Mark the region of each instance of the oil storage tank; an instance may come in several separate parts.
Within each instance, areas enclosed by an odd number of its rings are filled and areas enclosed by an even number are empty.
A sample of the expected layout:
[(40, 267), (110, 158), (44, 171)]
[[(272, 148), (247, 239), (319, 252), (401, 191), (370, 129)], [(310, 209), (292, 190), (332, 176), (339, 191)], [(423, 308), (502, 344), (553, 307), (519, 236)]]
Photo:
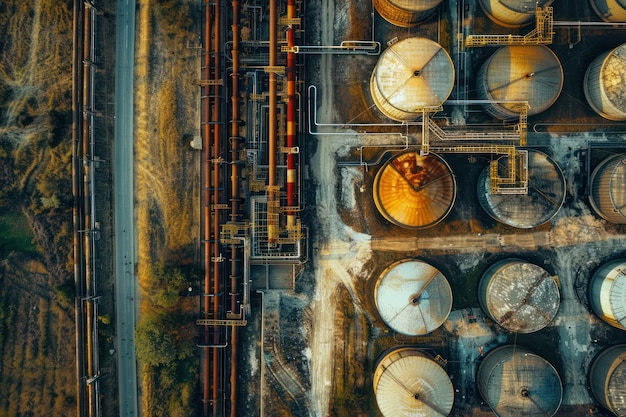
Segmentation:
[(450, 285), (446, 278), (437, 268), (423, 261), (407, 259), (394, 263), (386, 268), (379, 277), (376, 286), (374, 295), (377, 308), (383, 320), (387, 325), (397, 332), (410, 336), (425, 335), (440, 327), (450, 314), (453, 299)]
[(626, 417), (626, 345), (622, 344), (607, 348), (598, 354), (592, 362), (589, 374), (590, 387), (594, 396), (599, 403), (618, 417)]
[(626, 120), (626, 93), (623, 87), (626, 82), (626, 43), (616, 48), (601, 55), (594, 59), (587, 69), (584, 80), (584, 91), (586, 99), (595, 112), (606, 119), (618, 121), (622, 121)]
[(607, 22), (626, 22), (626, 0), (590, 0), (592, 7), (601, 19)]
[(420, 350), (412, 347), (396, 348), (383, 355), (377, 365), (373, 379), (373, 387), (378, 407), (384, 417), (435, 417), (448, 416), (452, 408), (454, 400), (454, 390), (449, 377), (441, 366), (428, 355)]
[(564, 78), (561, 64), (557, 56), (547, 47), (539, 45), (537, 46), (505, 46), (500, 48), (486, 60), (479, 71), (477, 78), (477, 92), (480, 99), (492, 102), (483, 106), (484, 110), (492, 116), (502, 120), (512, 120), (518, 118), (520, 113), (520, 102), (526, 101), (529, 107), (526, 113), (530, 116), (538, 114), (548, 109), (557, 99), (561, 92)]
[(486, 314), (499, 325), (512, 332), (525, 333), (535, 332), (549, 325), (557, 314), (560, 303), (560, 295), (557, 279), (540, 266), (518, 259), (506, 259), (495, 263), (489, 267), (480, 280), (478, 294), (479, 301)]
[(370, 89), (373, 100), (377, 107), (385, 116), (398, 121), (407, 121), (414, 120), (420, 117), (423, 108), (439, 106), (447, 99), (452, 90), (454, 82), (454, 67), (451, 59), (447, 52), (437, 43), (425, 38), (409, 38), (395, 43), (389, 47), (381, 54), (376, 66), (373, 71), (370, 80)]
[(441, 0), (373, 0), (374, 6), (383, 18), (394, 25), (402, 27), (410, 27), (416, 25), (419, 21), (423, 20), (432, 14), (437, 6), (443, 1)]
[(374, 180), (373, 189), (373, 196), (376, 207), (385, 219), (398, 226), (415, 229), (423, 228), (435, 225), (445, 218), (452, 209), (456, 196), (456, 181), (451, 169), (444, 159), (435, 154), (422, 155), (417, 151), (407, 151), (393, 157), (380, 168)]
[(608, 158), (601, 162), (594, 170), (590, 179), (591, 184), (590, 203), (596, 213), (607, 221), (619, 224), (626, 224), (626, 154), (619, 154)]
[[(528, 165), (527, 170), (528, 190), (527, 194), (495, 194), (491, 192), (490, 183), (490, 170), (487, 166), (478, 177), (477, 190), (479, 202), (484, 211), (495, 220), (513, 227), (525, 229), (539, 226), (551, 220), (559, 212), (565, 200), (566, 192), (566, 183), (564, 175), (557, 163), (544, 152), (528, 149)], [(504, 156), (499, 161), (500, 168), (506, 168), (508, 156)]]
[(498, 417), (553, 416), (559, 409), (563, 395), (563, 389), (561, 380), (555, 368), (543, 358), (522, 347), (514, 345), (506, 345), (495, 349), (487, 354), (480, 365), (477, 374), (477, 383), (480, 394)]
[(501, 26), (510, 27), (520, 27), (532, 23), (535, 17), (535, 12), (536, 6), (543, 7), (551, 4), (554, 0), (480, 0), (479, 2), (482, 8), (490, 19)]
[(626, 260), (614, 260), (600, 266), (595, 272), (589, 282), (589, 298), (590, 304), (594, 313), (607, 323), (619, 329), (626, 330)]

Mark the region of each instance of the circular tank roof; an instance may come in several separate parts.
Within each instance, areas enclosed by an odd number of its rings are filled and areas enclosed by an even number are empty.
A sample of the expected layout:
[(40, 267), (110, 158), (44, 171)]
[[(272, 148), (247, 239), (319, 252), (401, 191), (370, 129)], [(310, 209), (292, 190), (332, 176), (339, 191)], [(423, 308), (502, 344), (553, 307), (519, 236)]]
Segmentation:
[(451, 411), (454, 400), (454, 391), (450, 379), (441, 366), (424, 354), (413, 348), (402, 348), (392, 352), (384, 357), (377, 366), (374, 378), (374, 390), (378, 406), (382, 414), (386, 417), (436, 417), (447, 416)]
[(448, 54), (440, 45), (433, 41), (425, 38), (408, 38), (392, 45), (382, 53), (373, 72), (370, 84), (374, 100), (378, 108), (387, 116), (396, 120), (414, 119), (421, 116), (421, 108), (439, 106), (447, 99), (451, 92), (454, 84), (454, 69), (452, 61)]
[(562, 401), (563, 391), (561, 381), (555, 368), (544, 359), (518, 346), (502, 346), (489, 353), (483, 360), (478, 371), (479, 389), (482, 396), (496, 414), (501, 417), (553, 416), (557, 411)]
[(489, 316), (501, 326), (512, 332), (527, 333), (538, 331), (550, 324), (556, 315), (560, 304), (560, 296), (557, 282), (547, 271), (536, 265), (517, 259), (509, 259), (494, 264), (486, 271), (481, 280), (479, 298), (483, 307)]
[(388, 220), (396, 225), (411, 228), (422, 228), (434, 225), (441, 221), (451, 211), (456, 195), (456, 181), (448, 164), (440, 157), (434, 154), (422, 156), (417, 151), (409, 151), (392, 157), (378, 172), (374, 181), (373, 191), (375, 204), (382, 215)]
[(432, 9), (442, 2), (442, 0), (385, 0), (383, 1), (404, 10), (410, 11), (414, 11), (418, 12), (425, 11)]
[[(536, 227), (549, 221), (558, 213), (564, 202), (566, 194), (566, 185), (564, 176), (560, 168), (552, 158), (542, 152), (534, 150), (528, 150), (528, 194), (492, 194), (490, 190), (490, 174), (488, 166), (479, 176), (478, 187), (479, 202), (485, 211), (496, 220), (513, 227), (522, 228), (531, 228)], [(506, 169), (508, 157), (504, 156), (499, 161), (499, 169)], [(503, 172), (502, 175), (508, 176), (508, 172)]]
[(375, 299), (378, 310), (382, 318), (388, 326), (400, 333), (411, 336), (428, 334), (441, 326), (450, 313), (452, 305), (452, 293), (450, 285), (444, 275), (436, 268), (420, 260), (403, 260), (390, 265), (380, 276), (375, 289)]
[(604, 21), (611, 22), (626, 22), (626, 0), (591, 0), (591, 5), (594, 10)]
[(626, 111), (626, 93), (623, 87), (626, 80), (626, 43), (611, 51), (604, 61), (601, 70), (601, 75), (602, 85), (607, 98), (616, 108)]
[(516, 103), (508, 103), (504, 101), (527, 101), (529, 105), (528, 112), (529, 116), (543, 112), (555, 102), (561, 91), (563, 83), (563, 72), (560, 62), (555, 54), (548, 48), (544, 46), (505, 46), (498, 49), (487, 61), (480, 81), (488, 99), (499, 102), (493, 106), (515, 114), (519, 114)]

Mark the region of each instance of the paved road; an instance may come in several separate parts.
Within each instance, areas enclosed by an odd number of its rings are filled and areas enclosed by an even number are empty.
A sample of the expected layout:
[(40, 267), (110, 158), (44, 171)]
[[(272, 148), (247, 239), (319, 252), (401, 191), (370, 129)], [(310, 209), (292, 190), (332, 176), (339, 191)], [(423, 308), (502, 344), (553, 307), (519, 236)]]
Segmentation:
[(137, 313), (135, 298), (136, 281), (135, 270), (136, 255), (135, 250), (134, 207), (134, 167), (133, 163), (134, 149), (133, 119), (134, 111), (134, 79), (135, 9), (135, 0), (118, 0), (117, 7), (115, 99), (114, 188), (115, 234), (116, 315), (119, 406), (119, 416), (138, 416), (137, 383), (137, 370), (135, 352), (135, 324)]

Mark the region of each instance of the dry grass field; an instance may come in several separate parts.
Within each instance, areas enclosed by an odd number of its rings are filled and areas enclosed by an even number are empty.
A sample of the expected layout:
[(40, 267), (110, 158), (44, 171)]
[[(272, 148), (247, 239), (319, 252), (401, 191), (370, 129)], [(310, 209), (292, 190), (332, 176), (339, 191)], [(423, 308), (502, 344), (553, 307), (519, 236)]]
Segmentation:
[[(198, 307), (188, 299), (180, 298), (177, 293), (186, 283), (197, 279), (192, 268), (199, 230), (198, 216), (199, 210), (199, 154), (190, 147), (190, 142), (199, 131), (197, 110), (199, 106), (199, 90), (197, 82), (199, 68), (198, 49), (187, 47), (196, 43), (199, 28), (194, 20), (196, 3), (190, 0), (153, 1), (139, 0), (138, 5), (135, 91), (136, 121), (136, 183), (139, 289), (141, 301), (137, 341), (139, 347), (146, 340), (157, 349), (164, 339), (173, 354), (166, 360), (154, 362), (150, 350), (137, 352), (141, 367), (142, 410), (145, 416), (184, 416), (193, 414), (199, 366), (193, 340), (195, 333), (194, 320)], [(160, 327), (161, 335), (152, 331)]]
[(23, 1), (7, 0), (0, 3), (0, 147), (0, 391), (0, 416), (71, 416), (76, 414), (75, 397), (75, 346), (72, 295), (73, 281), (71, 265), (71, 151), (70, 140), (71, 44), (72, 22), (71, 3), (48, 0)]

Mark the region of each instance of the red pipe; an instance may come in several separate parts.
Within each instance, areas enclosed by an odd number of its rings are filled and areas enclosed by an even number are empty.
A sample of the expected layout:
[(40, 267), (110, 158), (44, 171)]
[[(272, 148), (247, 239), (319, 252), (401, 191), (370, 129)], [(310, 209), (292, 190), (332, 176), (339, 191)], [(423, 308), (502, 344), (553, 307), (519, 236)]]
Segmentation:
[[(202, 156), (204, 173), (204, 177), (202, 183), (204, 200), (203, 207), (204, 231), (203, 235), (204, 245), (205, 275), (204, 273), (204, 314), (205, 318), (209, 318), (210, 307), (210, 298), (206, 295), (211, 294), (211, 278), (210, 274), (211, 266), (211, 248), (210, 213), (211, 198), (209, 188), (211, 174), (210, 155), (211, 143), (210, 145), (211, 130), (211, 126), (209, 122), (211, 110), (211, 87), (206, 85), (203, 88), (203, 110), (204, 132), (204, 141), (202, 149)], [(209, 3), (205, 3), (204, 52), (204, 68), (203, 79), (208, 81), (210, 77), (211, 53), (211, 16)], [(210, 384), (209, 375), (210, 363), (209, 349), (203, 349), (202, 365), (203, 381), (203, 415), (207, 417), (209, 410), (209, 406), (211, 402), (210, 395)], [(205, 325), (204, 330), (204, 342), (206, 346), (210, 343), (209, 335), (210, 327)]]
[[(219, 81), (221, 80), (220, 65), (220, 56), (221, 40), (220, 33), (221, 29), (220, 12), (220, 0), (215, 0), (214, 45), (213, 49), (214, 53), (214, 79), (217, 83), (214, 85), (213, 118), (214, 125), (213, 134), (213, 203), (216, 205), (220, 203), (219, 185), (220, 187), (219, 162), (221, 155), (221, 149), (220, 138), (221, 134), (220, 123), (220, 90)], [(220, 249), (218, 244), (220, 225), (220, 218), (217, 206), (213, 214), (213, 238), (214, 242), (213, 249), (213, 316), (215, 319), (219, 318), (220, 298), (220, 263), (218, 260), (220, 257)], [(219, 391), (219, 373), (220, 367), (218, 347), (214, 347), (212, 356), (213, 362), (212, 382), (213, 386), (213, 390), (212, 395), (215, 400), (213, 406), (213, 415), (217, 415)], [(219, 344), (219, 330), (216, 326), (212, 326), (214, 331), (214, 346)]]
[[(287, 106), (287, 147), (292, 148), (296, 146), (296, 105), (295, 84), (296, 60), (294, 52), (287, 52), (287, 95), (288, 99)], [(287, 181), (286, 185), (287, 197), (287, 206), (292, 207), (296, 206), (296, 198), (295, 194), (296, 190), (297, 176), (295, 155), (291, 151), (287, 155)], [(293, 25), (289, 25), (287, 32), (287, 44), (289, 48), (295, 46), (295, 32)], [(287, 7), (287, 18), (295, 18), (295, 0), (288, 0)], [(287, 211), (287, 229), (295, 226), (295, 211)]]
[[(273, 245), (276, 240), (278, 233), (278, 226), (276, 223), (276, 214), (273, 209), (276, 197), (276, 193), (274, 189), (276, 180), (276, 154), (277, 134), (276, 123), (277, 119), (276, 78), (276, 73), (270, 70), (269, 77), (269, 118), (268, 127), (269, 131), (268, 140), (268, 166), (269, 170), (268, 179), (268, 208), (267, 212), (268, 218), (268, 243)], [(277, 11), (276, 0), (270, 0), (269, 9), (270, 13), (269, 26), (269, 66), (276, 66), (277, 62)]]

